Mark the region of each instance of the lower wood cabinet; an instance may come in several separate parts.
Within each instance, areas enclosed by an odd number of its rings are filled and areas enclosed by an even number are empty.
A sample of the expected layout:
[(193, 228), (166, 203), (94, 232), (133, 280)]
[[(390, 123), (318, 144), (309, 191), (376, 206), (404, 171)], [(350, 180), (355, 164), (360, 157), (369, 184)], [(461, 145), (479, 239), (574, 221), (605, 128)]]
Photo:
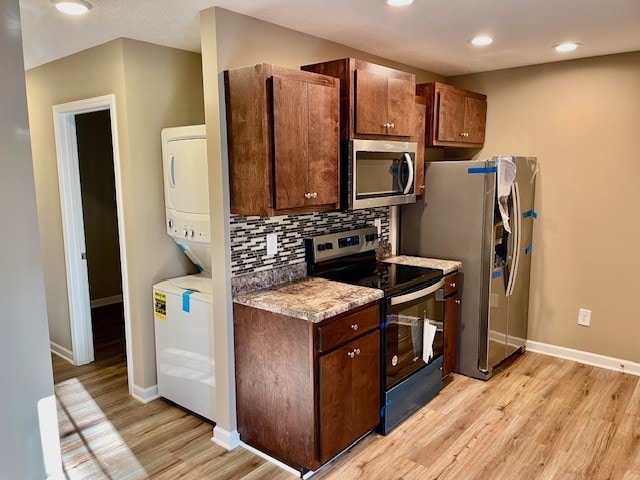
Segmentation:
[(238, 431), (243, 441), (295, 468), (302, 470), (315, 470), (360, 437), (377, 426), (380, 419), (380, 359), (379, 304), (376, 302), (314, 324), (304, 320), (234, 303), (234, 329)]
[(460, 298), (458, 280), (458, 273), (455, 272), (445, 277), (444, 298), (444, 327), (443, 370), (443, 377), (447, 375), (456, 368), (457, 357), (457, 339), (459, 311)]

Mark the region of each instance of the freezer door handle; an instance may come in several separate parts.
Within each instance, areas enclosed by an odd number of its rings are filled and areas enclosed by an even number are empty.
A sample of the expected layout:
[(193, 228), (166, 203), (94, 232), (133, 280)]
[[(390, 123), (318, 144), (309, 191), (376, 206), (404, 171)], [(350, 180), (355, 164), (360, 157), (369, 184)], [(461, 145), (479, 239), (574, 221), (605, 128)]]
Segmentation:
[(515, 233), (513, 255), (511, 261), (511, 266), (509, 275), (509, 279), (506, 290), (506, 295), (507, 297), (511, 296), (514, 290), (518, 272), (521, 254), (520, 253), (522, 231), (522, 223), (521, 219), (522, 215), (521, 209), (519, 187), (517, 182), (514, 182), (512, 187), (513, 189), (514, 221), (514, 225), (513, 225)]

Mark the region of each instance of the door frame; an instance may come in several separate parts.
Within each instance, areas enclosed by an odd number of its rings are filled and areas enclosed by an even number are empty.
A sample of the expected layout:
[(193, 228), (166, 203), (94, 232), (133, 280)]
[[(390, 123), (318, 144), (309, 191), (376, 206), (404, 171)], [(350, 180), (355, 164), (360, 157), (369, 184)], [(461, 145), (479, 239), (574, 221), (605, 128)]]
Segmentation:
[(121, 274), (124, 314), (128, 385), (131, 394), (133, 384), (131, 315), (125, 228), (121, 163), (119, 151), (118, 128), (116, 109), (116, 98), (114, 94), (80, 100), (53, 106), (53, 116), (64, 243), (73, 363), (78, 366), (94, 361), (94, 351), (91, 318), (87, 262), (82, 256), (86, 251), (83, 215), (75, 116), (80, 114), (108, 110), (110, 113), (118, 231), (120, 251)]

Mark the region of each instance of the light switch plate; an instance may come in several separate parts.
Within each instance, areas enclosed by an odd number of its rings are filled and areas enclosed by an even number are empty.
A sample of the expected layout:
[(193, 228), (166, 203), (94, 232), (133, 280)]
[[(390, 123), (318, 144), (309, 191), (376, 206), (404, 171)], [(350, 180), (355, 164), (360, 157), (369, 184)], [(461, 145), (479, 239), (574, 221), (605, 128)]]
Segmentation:
[(277, 254), (277, 233), (269, 233), (266, 237), (267, 251), (267, 255), (273, 255)]

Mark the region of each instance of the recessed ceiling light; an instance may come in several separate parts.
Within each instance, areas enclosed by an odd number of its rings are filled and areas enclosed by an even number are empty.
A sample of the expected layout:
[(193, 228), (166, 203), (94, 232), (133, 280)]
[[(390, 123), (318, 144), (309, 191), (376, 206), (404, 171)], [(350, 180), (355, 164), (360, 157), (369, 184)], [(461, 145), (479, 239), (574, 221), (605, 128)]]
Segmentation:
[(386, 0), (386, 3), (391, 6), (405, 6), (410, 5), (415, 1), (413, 0)]
[(92, 4), (89, 3), (83, 0), (55, 0), (50, 2), (60, 11), (66, 14), (71, 15), (81, 15), (86, 13), (92, 8)]
[(493, 38), (488, 36), (478, 36), (468, 41), (473, 45), (476, 46), (485, 46), (490, 44), (493, 42)]
[(569, 42), (571, 43), (564, 43), (553, 46), (552, 48), (558, 52), (570, 52), (576, 50), (582, 44), (578, 43), (573, 43)]

